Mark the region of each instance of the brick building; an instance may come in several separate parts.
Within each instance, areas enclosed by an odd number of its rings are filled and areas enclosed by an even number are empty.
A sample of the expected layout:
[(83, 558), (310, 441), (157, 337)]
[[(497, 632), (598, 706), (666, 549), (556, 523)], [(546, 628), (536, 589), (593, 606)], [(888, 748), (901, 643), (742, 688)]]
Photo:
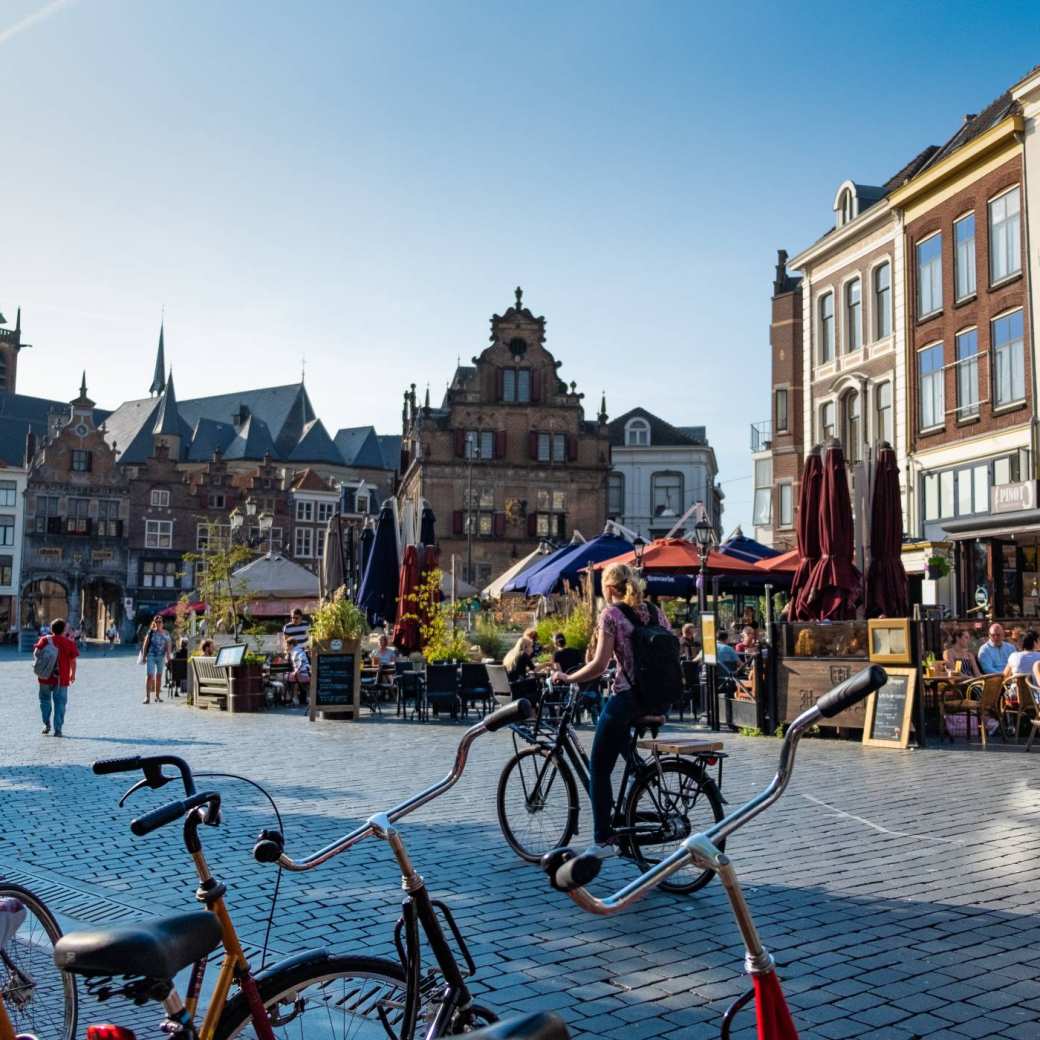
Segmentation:
[(974, 604), (981, 589), (1001, 615), (1037, 612), (1036, 587), (1040, 572), (1037, 554), (1040, 514), (1037, 510), (1034, 436), (1035, 366), (1030, 325), (1023, 230), (1022, 114), (1010, 90), (965, 122), (916, 177), (893, 193), (892, 203), (902, 211), (908, 261), (908, 414), (912, 449), (910, 531), (929, 541), (953, 540), (958, 604), (962, 609)]
[(459, 574), (480, 587), (544, 540), (565, 541), (578, 529), (588, 538), (599, 533), (605, 523), (609, 448), (606, 414), (587, 421), (577, 384), (563, 382), (558, 373), (561, 364), (545, 347), (545, 317), (536, 317), (523, 305), (521, 289), (517, 289), (515, 306), (491, 318), (491, 344), (467, 366), (457, 367), (439, 408), (417, 404), (414, 386), (406, 394), (403, 414), (402, 471), (398, 499), (406, 530), (416, 525), (424, 499), (435, 513), (443, 567), (448, 568), (454, 555)]

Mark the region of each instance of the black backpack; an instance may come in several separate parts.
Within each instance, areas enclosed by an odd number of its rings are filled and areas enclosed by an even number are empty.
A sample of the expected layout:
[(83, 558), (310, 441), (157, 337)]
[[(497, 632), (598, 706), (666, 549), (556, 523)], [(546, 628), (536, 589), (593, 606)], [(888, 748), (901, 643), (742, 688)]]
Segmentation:
[(635, 676), (626, 675), (642, 708), (651, 713), (663, 713), (674, 704), (681, 702), (683, 694), (683, 682), (678, 638), (660, 623), (660, 609), (650, 604), (651, 621), (644, 624), (634, 609), (624, 604), (617, 605), (633, 626), (632, 641)]

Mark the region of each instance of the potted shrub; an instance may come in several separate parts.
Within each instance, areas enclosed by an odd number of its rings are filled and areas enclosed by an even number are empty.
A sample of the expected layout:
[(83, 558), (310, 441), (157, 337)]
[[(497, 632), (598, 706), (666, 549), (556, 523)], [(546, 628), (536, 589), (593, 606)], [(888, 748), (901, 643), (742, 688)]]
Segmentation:
[(938, 580), (947, 576), (950, 572), (950, 567), (946, 558), (940, 555), (933, 555), (927, 559), (926, 564), (928, 580)]
[[(356, 722), (360, 713), (360, 688), (361, 642), (369, 627), (364, 612), (346, 597), (344, 588), (339, 588), (332, 598), (323, 602), (313, 613), (310, 628), (310, 647), (314, 652), (311, 663), (312, 673), (309, 718), (313, 722), (318, 712), (335, 717), (347, 714)], [(339, 681), (332, 678), (341, 671), (340, 664), (349, 671), (349, 665), (335, 662), (331, 658), (353, 655), (353, 703), (342, 703), (342, 693), (336, 692), (339, 699), (331, 698), (326, 693), (324, 703), (319, 703), (319, 697), (326, 680)], [(328, 662), (326, 666), (321, 665), (324, 657)]]

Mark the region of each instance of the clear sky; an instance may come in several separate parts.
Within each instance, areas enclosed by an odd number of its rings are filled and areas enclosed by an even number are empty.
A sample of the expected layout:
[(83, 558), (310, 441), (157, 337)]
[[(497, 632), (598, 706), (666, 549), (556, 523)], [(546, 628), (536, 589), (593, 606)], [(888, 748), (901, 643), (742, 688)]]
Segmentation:
[(717, 452), (727, 498), (724, 525), (749, 524), (751, 495), (748, 425), (768, 415), (770, 286), (777, 247), (799, 250), (830, 226), (833, 194), (843, 178), (878, 184), (1040, 62), (1040, 18), (1036, 3), (718, 4), (714, 3), (270, 2), (263, 0), (0, 0), (0, 307), (11, 322), (20, 303), (30, 350), (20, 357), (19, 390), (60, 399), (72, 399), (85, 366), (92, 397), (107, 407), (148, 392), (162, 307), (179, 396), (185, 397), (298, 380), (304, 356), (308, 390), (328, 428), (372, 423), (382, 432), (399, 432), (402, 389), (413, 381), (438, 401), (459, 357), (465, 362), (487, 345), (489, 316), (508, 307), (519, 283), (532, 310), (547, 317), (548, 346), (585, 393), (590, 416), (604, 389), (612, 416), (640, 404), (678, 425), (705, 424)]

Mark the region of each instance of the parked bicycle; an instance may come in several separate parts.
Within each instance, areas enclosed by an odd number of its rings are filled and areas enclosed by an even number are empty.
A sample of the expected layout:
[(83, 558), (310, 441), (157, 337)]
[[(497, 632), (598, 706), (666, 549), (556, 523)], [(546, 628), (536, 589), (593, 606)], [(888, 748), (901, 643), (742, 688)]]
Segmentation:
[(78, 1013), (77, 989), (73, 977), (55, 967), (52, 949), (62, 934), (57, 920), (40, 898), (19, 884), (0, 883), (0, 1040), (37, 1036), (44, 1040), (74, 1040)]
[[(213, 791), (198, 791), (189, 764), (174, 756), (138, 757), (96, 762), (95, 774), (141, 771), (145, 774), (123, 797), (143, 787), (158, 788), (180, 779), (186, 797), (156, 808), (131, 822), (131, 831), (139, 837), (183, 818), (183, 841), (201, 882), (195, 896), (208, 909), (161, 919), (68, 934), (55, 945), (55, 964), (86, 979), (87, 988), (99, 1001), (120, 995), (141, 1004), (153, 999), (162, 1003), (167, 1014), (161, 1031), (180, 1040), (220, 1040), (247, 1035), (262, 1040), (293, 1036), (316, 1040), (346, 1036), (354, 1040), (412, 1040), (420, 1021), (427, 1039), (470, 1032), (497, 1019), (491, 1011), (475, 1004), (466, 981), (477, 969), (452, 914), (444, 904), (431, 898), (420, 875), (415, 871), (395, 822), (448, 791), (463, 775), (470, 747), (477, 737), (528, 717), (529, 702), (517, 701), (489, 715), (462, 736), (451, 773), (439, 781), (298, 863), (285, 855), (283, 835), (274, 829), (262, 832), (254, 848), (255, 859), (294, 871), (313, 869), (372, 835), (388, 842), (398, 862), (407, 896), (394, 936), (399, 960), (331, 953), (326, 949), (306, 951), (252, 973), (225, 902), (226, 886), (212, 876), (201, 845), (200, 827), (221, 824), (221, 796)], [(201, 1025), (195, 1023), (207, 962), (220, 945), (226, 953)], [(419, 931), (424, 934), (438, 966), (423, 971)], [(131, 1031), (110, 1025), (101, 1040), (134, 1040)], [(192, 967), (184, 998), (174, 988), (175, 975)], [(459, 965), (442, 927), (443, 919), (465, 963)], [(163, 773), (165, 765), (177, 769), (178, 776)]]
[(775, 962), (760, 940), (730, 858), (723, 851), (723, 840), (778, 800), (790, 780), (798, 743), (803, 733), (823, 717), (832, 718), (883, 686), (888, 679), (884, 669), (874, 664), (828, 692), (793, 722), (784, 737), (777, 774), (765, 790), (708, 829), (683, 840), (678, 848), (624, 888), (603, 900), (592, 896), (584, 886), (598, 875), (602, 861), (593, 855), (579, 854), (568, 848), (556, 849), (543, 858), (542, 864), (554, 888), (567, 893), (583, 910), (602, 915), (617, 914), (658, 886), (664, 887), (669, 877), (693, 864), (700, 869), (719, 873), (746, 949), (745, 968), (752, 975), (753, 987), (730, 1007), (723, 1018), (722, 1040), (728, 1040), (735, 1014), (754, 998), (760, 1040), (796, 1040), (797, 1034), (776, 976)]
[[(649, 869), (667, 854), (672, 845), (724, 816), (721, 782), (724, 754), (721, 743), (687, 739), (657, 739), (665, 716), (647, 715), (634, 720), (622, 779), (617, 791), (612, 814), (621, 854), (634, 860), (643, 872)], [(568, 844), (579, 831), (579, 801), (575, 775), (588, 793), (590, 776), (589, 760), (572, 722), (581, 694), (572, 684), (554, 725), (512, 726), (515, 755), (505, 764), (497, 788), (497, 814), (506, 843), (523, 859), (536, 864), (545, 853)], [(676, 893), (693, 893), (707, 884), (715, 874), (711, 869), (689, 869), (671, 874), (661, 887)], [(716, 780), (707, 773), (710, 767), (717, 767)]]

